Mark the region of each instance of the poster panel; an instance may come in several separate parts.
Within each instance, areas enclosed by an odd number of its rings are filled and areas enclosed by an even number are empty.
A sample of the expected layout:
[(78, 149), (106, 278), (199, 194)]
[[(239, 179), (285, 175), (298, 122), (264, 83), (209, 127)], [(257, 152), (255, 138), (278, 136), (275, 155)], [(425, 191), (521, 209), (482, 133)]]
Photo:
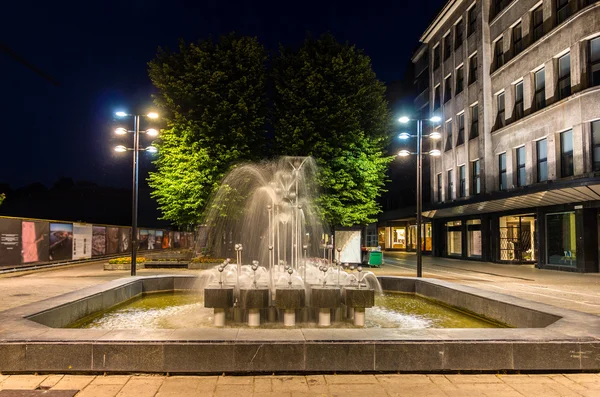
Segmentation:
[(171, 233), (169, 232), (164, 232), (162, 240), (162, 249), (168, 249), (170, 246), (170, 239)]
[(155, 248), (155, 244), (156, 238), (155, 240), (156, 235), (156, 231), (154, 230), (148, 230), (148, 250), (154, 250)]
[(21, 219), (8, 219), (0, 218), (0, 266), (18, 266), (21, 262)]
[(173, 248), (177, 248), (175, 249), (181, 248), (180, 240), (181, 238), (181, 233), (179, 232), (174, 232), (173, 241)]
[(75, 223), (73, 225), (73, 253), (72, 258), (74, 260), (91, 258), (92, 252), (92, 247), (93, 229), (92, 225)]
[(138, 249), (141, 250), (146, 250), (148, 249), (148, 245), (149, 231), (146, 229), (139, 229), (138, 232), (139, 233), (138, 240)]
[(125, 253), (130, 251), (131, 249), (131, 228), (124, 227), (120, 227), (122, 228), (119, 228), (119, 238), (118, 253)]
[(92, 226), (92, 256), (100, 256), (106, 254), (106, 234), (107, 228), (103, 226)]
[(202, 252), (206, 250), (208, 243), (208, 227), (204, 225), (202, 225), (197, 228), (196, 249), (200, 252)]
[(361, 263), (361, 230), (339, 230), (335, 231), (334, 240), (336, 252), (341, 247), (340, 258), (342, 263)]
[(154, 248), (157, 249), (162, 249), (162, 241), (164, 237), (164, 232), (161, 230), (156, 230), (155, 237), (155, 241)]
[(50, 223), (50, 233), (49, 240), (50, 244), (49, 249), (49, 260), (71, 260), (73, 251), (73, 225), (65, 223)]
[(194, 248), (194, 234), (193, 232), (189, 232), (187, 233), (186, 234), (186, 248), (190, 249)]
[(119, 227), (106, 227), (106, 254), (117, 254), (119, 247)]
[(48, 222), (24, 221), (22, 223), (22, 231), (21, 235), (22, 239), (22, 259), (23, 263), (44, 262), (49, 260), (49, 235), (50, 231)]

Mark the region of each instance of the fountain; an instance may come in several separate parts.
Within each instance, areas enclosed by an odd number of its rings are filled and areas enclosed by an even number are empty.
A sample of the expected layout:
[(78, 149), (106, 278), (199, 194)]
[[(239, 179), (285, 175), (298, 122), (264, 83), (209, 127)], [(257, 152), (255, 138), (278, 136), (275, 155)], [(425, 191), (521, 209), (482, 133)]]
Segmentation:
[[(353, 267), (343, 267), (340, 260), (341, 248), (337, 248), (338, 259), (334, 258), (334, 241), (327, 228), (321, 221), (315, 201), (318, 193), (315, 182), (317, 169), (314, 159), (307, 157), (282, 157), (274, 161), (237, 166), (227, 175), (209, 205), (205, 222), (209, 227), (208, 249), (214, 256), (225, 257), (236, 256), (235, 265), (229, 260), (205, 273), (205, 307), (214, 308), (214, 325), (223, 326), (224, 312), (233, 311), (233, 320), (237, 322), (247, 319), (248, 325), (254, 327), (261, 324), (261, 311), (271, 321), (283, 320), (284, 326), (295, 326), (297, 313), (301, 315), (303, 321), (318, 321), (319, 326), (330, 327), (332, 310), (347, 306), (348, 310), (341, 310), (342, 320), (354, 318), (354, 325), (364, 326), (364, 309), (371, 304), (376, 290), (382, 290), (374, 273), (359, 271), (359, 276), (352, 274)], [(250, 262), (244, 262), (244, 258), (250, 258)], [(360, 314), (347, 317), (355, 312)]]

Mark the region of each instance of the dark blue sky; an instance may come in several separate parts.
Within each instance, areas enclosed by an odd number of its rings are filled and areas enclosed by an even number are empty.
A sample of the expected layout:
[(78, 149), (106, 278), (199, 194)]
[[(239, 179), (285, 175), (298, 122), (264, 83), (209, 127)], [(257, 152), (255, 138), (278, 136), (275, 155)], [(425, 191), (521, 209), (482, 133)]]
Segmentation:
[[(61, 176), (68, 176), (78, 180), (90, 180), (104, 185), (128, 186), (131, 179), (130, 157), (113, 155), (113, 110), (142, 111), (151, 104), (152, 87), (147, 76), (147, 62), (152, 59), (158, 46), (176, 47), (178, 38), (192, 41), (233, 31), (258, 37), (269, 50), (275, 50), (278, 44), (299, 45), (309, 30), (314, 36), (329, 30), (339, 40), (354, 43), (372, 58), (374, 69), (380, 79), (387, 82), (401, 79), (420, 36), (445, 0), (351, 2), (347, 1), (210, 1), (152, 0), (62, 1), (3, 1), (0, 17), (0, 42), (58, 81), (58, 87), (0, 51), (2, 130), (2, 151), (0, 155), (0, 182), (18, 187), (37, 181), (49, 185)], [(147, 171), (149, 160), (142, 160), (142, 176)]]

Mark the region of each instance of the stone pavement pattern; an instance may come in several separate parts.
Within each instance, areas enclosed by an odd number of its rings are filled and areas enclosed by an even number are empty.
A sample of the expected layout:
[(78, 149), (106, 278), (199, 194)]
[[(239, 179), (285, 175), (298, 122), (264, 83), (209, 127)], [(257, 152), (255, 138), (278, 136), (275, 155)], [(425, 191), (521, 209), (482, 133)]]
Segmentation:
[(558, 396), (600, 396), (600, 374), (502, 375), (485, 374), (419, 375), (319, 375), (297, 376), (176, 376), (169, 377), (153, 375), (121, 376), (49, 375), (0, 375), (0, 390), (80, 390), (76, 397), (162, 397), (185, 396), (212, 397), (230, 396), (243, 397), (297, 397), (320, 396), (335, 397), (426, 396), (430, 397), (455, 396), (483, 396), (506, 397), (539, 396), (549, 397)]

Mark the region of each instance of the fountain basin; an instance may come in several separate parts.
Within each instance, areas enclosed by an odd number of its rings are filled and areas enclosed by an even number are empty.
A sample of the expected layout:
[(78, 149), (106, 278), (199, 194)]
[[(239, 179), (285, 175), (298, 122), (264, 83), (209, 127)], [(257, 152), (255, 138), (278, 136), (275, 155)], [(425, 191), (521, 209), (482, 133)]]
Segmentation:
[(511, 325), (516, 328), (496, 329), (305, 329), (146, 329), (116, 330), (60, 328), (96, 311), (105, 310), (143, 293), (194, 289), (196, 276), (158, 276), (125, 278), (0, 312), (0, 372), (5, 373), (127, 373), (138, 372), (183, 374), (200, 373), (245, 373), (390, 372), (523, 371), (598, 371), (600, 366), (595, 353), (600, 335), (600, 319), (595, 316), (440, 280), (393, 277), (380, 277), (383, 290), (419, 294)]

